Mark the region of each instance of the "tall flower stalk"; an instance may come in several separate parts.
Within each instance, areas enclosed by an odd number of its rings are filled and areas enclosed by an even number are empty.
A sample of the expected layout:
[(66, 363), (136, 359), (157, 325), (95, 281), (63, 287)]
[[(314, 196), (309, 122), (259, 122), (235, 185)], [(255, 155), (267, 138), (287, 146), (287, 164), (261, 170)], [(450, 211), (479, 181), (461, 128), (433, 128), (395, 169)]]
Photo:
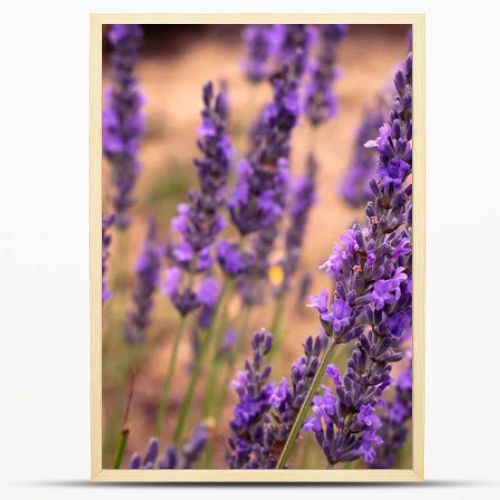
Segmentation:
[[(220, 300), (221, 290), (219, 282), (212, 274), (214, 244), (218, 235), (226, 227), (226, 222), (220, 211), (226, 196), (226, 185), (231, 165), (233, 152), (227, 133), (228, 103), (225, 89), (215, 96), (212, 83), (207, 83), (203, 89), (203, 100), (202, 121), (198, 131), (200, 137), (197, 144), (202, 156), (194, 160), (198, 172), (199, 189), (189, 192), (189, 202), (178, 205), (178, 215), (172, 220), (171, 228), (180, 235), (180, 242), (168, 244), (167, 255), (173, 265), (167, 271), (167, 279), (164, 286), (165, 293), (169, 296), (181, 317), (175, 338), (162, 393), (156, 425), (156, 435), (160, 435), (168, 405), (169, 396), (175, 368), (178, 349), (188, 314), (197, 309), (213, 312)], [(182, 414), (185, 416), (179, 420), (176, 432), (176, 442), (180, 440), (194, 390), (200, 371), (200, 364), (211, 335), (212, 326), (209, 327), (202, 342), (201, 350), (191, 376), (190, 390), (183, 404)]]
[[(411, 243), (409, 229), (411, 225), (411, 186), (408, 182), (412, 167), (412, 54), (410, 53), (402, 70), (396, 73), (394, 83), (397, 92), (388, 122), (382, 127), (378, 139), (367, 143), (367, 147), (376, 147), (380, 155), (375, 178), (370, 183), (375, 199), (366, 206), (367, 224), (364, 228), (356, 225), (343, 236), (341, 245), (336, 245), (331, 256), (323, 267), (334, 279), (333, 303), (330, 307), (328, 293), (324, 288), (319, 296), (313, 298), (312, 305), (318, 310), (325, 333), (334, 338), (329, 342), (317, 373), (283, 449), (277, 467), (285, 467), (291, 447), (302, 427), (311, 402), (326, 370), (329, 346), (335, 343), (335, 336), (344, 331), (348, 337), (358, 339), (343, 380), (335, 376), (337, 400), (333, 401), (329, 394), (324, 394), (315, 404), (316, 411), (312, 427), (331, 467), (340, 461), (351, 461), (365, 453), (365, 460), (374, 454), (373, 444), (381, 438), (374, 431), (378, 425), (374, 411), (384, 390), (390, 383), (390, 364), (401, 359), (402, 353), (397, 351), (401, 337), (411, 319)], [(330, 412), (323, 410), (330, 403)]]
[(128, 212), (134, 202), (133, 191), (140, 168), (138, 157), (140, 138), (144, 131), (144, 117), (141, 111), (144, 99), (137, 86), (135, 71), (143, 34), (141, 26), (133, 24), (114, 24), (107, 35), (112, 48), (110, 63), (111, 67), (111, 84), (105, 95), (104, 109), (102, 121), (103, 153), (112, 165), (112, 182), (113, 186), (112, 201), (115, 217), (115, 223), (118, 229), (126, 229), (130, 222)]
[(146, 337), (146, 331), (150, 321), (150, 316), (153, 304), (153, 295), (158, 285), (161, 260), (161, 253), (156, 241), (156, 225), (154, 220), (150, 220), (146, 237), (141, 254), (136, 264), (136, 279), (132, 295), (133, 305), (129, 312), (124, 327), (124, 337), (127, 342), (132, 343), (143, 342)]

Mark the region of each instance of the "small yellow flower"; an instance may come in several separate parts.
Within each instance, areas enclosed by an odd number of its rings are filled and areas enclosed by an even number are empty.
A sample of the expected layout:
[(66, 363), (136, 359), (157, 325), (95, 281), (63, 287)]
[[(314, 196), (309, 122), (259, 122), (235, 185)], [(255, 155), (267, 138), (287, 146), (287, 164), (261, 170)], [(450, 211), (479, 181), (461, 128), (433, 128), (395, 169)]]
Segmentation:
[(278, 265), (274, 265), (269, 268), (268, 273), (268, 278), (270, 282), (274, 287), (278, 287), (283, 283), (284, 277), (284, 273), (282, 267)]

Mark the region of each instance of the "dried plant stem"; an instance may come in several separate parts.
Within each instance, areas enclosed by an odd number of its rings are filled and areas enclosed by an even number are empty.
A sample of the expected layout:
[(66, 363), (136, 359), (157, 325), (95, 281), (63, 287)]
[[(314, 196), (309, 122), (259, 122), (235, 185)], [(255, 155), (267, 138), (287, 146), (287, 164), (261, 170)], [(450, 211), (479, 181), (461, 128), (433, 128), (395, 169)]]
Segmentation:
[(128, 397), (123, 419), (122, 429), (120, 434), (120, 438), (116, 452), (114, 461), (113, 465), (113, 469), (120, 469), (121, 464), (126, 447), (130, 430), (128, 424), (128, 418), (130, 410), (133, 394), (134, 388), (135, 374), (136, 373), (132, 372), (131, 379), (131, 384)]
[(155, 425), (155, 436), (160, 438), (168, 406), (171, 386), (175, 369), (179, 345), (184, 329), (186, 322), (186, 317), (182, 316), (179, 321), (177, 330), (175, 335), (174, 344), (169, 361), (165, 380), (163, 386), (159, 409)]
[(332, 336), (329, 340), (319, 366), (310, 386), (303, 403), (300, 408), (286, 441), (276, 466), (276, 469), (280, 469), (284, 468), (296, 439), (302, 428), (303, 424), (311, 405), (312, 399), (318, 388), (324, 376), (329, 359), (337, 343)]
[(230, 285), (230, 279), (226, 275), (218, 301), (215, 307), (211, 321), (202, 341), (199, 352), (195, 360), (187, 392), (181, 407), (180, 413), (174, 433), (174, 442), (178, 444), (181, 441), (188, 418), (197, 384), (201, 374), (202, 368), (215, 332), (216, 320), (218, 312)]

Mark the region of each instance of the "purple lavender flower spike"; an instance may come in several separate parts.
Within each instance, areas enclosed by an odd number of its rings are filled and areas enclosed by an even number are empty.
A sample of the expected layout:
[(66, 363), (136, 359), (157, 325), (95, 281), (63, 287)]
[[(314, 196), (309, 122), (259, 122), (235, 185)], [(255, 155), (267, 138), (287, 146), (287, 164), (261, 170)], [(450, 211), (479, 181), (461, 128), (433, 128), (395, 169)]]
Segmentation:
[(382, 410), (380, 435), (383, 441), (382, 445), (377, 447), (374, 459), (369, 466), (373, 468), (391, 468), (395, 465), (399, 451), (402, 449), (406, 441), (409, 431), (406, 425), (407, 421), (412, 418), (412, 366), (411, 351), (407, 352), (408, 368), (399, 375), (395, 386), (396, 394), (394, 400), (381, 402)]
[(153, 304), (153, 295), (158, 285), (161, 260), (161, 253), (156, 241), (156, 224), (152, 219), (149, 224), (147, 236), (143, 246), (142, 252), (136, 264), (136, 279), (132, 294), (133, 308), (129, 313), (124, 328), (124, 337), (127, 341), (132, 343), (144, 341), (146, 336), (146, 330), (150, 322), (150, 315)]
[(270, 365), (264, 366), (264, 357), (272, 347), (272, 336), (263, 329), (254, 333), (252, 340), (253, 357), (252, 362), (245, 362), (245, 370), (237, 373), (237, 378), (230, 384), (237, 392), (239, 401), (234, 409), (233, 417), (230, 422), (231, 436), (228, 441), (229, 449), (226, 455), (226, 461), (231, 469), (249, 469), (272, 468), (272, 464), (268, 462), (270, 452), (266, 429), (270, 422), (268, 413), (271, 407), (271, 400), (273, 392), (273, 384), (269, 380), (271, 369)]
[(109, 248), (112, 238), (108, 231), (113, 223), (114, 221), (114, 214), (107, 215), (106, 217), (103, 213), (102, 218), (102, 301), (103, 303), (111, 298), (111, 294), (107, 288), (107, 283), (105, 278), (105, 274), (107, 269), (107, 261), (110, 255)]
[(201, 423), (197, 428), (190, 439), (179, 449), (173, 444), (168, 446), (164, 454), (158, 460), (159, 444), (157, 438), (151, 438), (144, 458), (137, 452), (132, 455), (129, 464), (129, 469), (192, 469), (204, 450), (208, 439), (208, 429), (205, 423)]
[(243, 63), (243, 68), (246, 78), (253, 83), (258, 83), (268, 78), (273, 69), (273, 60), (280, 43), (280, 37), (281, 31), (274, 25), (248, 25), (244, 31), (244, 37), (246, 53)]
[(372, 192), (369, 185), (369, 181), (374, 175), (378, 160), (377, 156), (372, 149), (367, 149), (364, 144), (375, 135), (384, 122), (383, 104), (379, 103), (373, 109), (365, 109), (361, 123), (356, 133), (353, 153), (351, 162), (342, 181), (340, 188), (340, 193), (344, 200), (354, 207), (357, 207), (367, 203), (372, 197)]
[(116, 215), (116, 226), (120, 229), (125, 229), (129, 224), (129, 218), (127, 213), (134, 201), (133, 192), (140, 166), (137, 156), (140, 138), (144, 130), (144, 119), (141, 109), (144, 99), (138, 89), (134, 73), (142, 40), (142, 29), (140, 25), (128, 24), (116, 24), (111, 27), (107, 38), (112, 46), (111, 61), (111, 77), (112, 83), (105, 96), (105, 104), (102, 121), (103, 135), (103, 152), (112, 165), (112, 181), (114, 188), (112, 201)]
[[(226, 222), (220, 211), (226, 197), (226, 185), (231, 165), (233, 153), (227, 132), (228, 105), (225, 88), (215, 96), (212, 84), (208, 82), (203, 89), (203, 109), (201, 115), (201, 124), (198, 130), (200, 137), (197, 144), (203, 156), (194, 160), (198, 173), (199, 189), (190, 191), (188, 203), (178, 205), (177, 216), (171, 220), (171, 229), (178, 234), (180, 242), (167, 244), (167, 256), (174, 266), (169, 271), (164, 290), (180, 313), (184, 316), (201, 307), (199, 322), (204, 326), (210, 318), (211, 312), (217, 298), (218, 286), (210, 275), (214, 259), (214, 245), (217, 237), (226, 226)], [(205, 276), (197, 292), (193, 287), (193, 280), (186, 277), (201, 274)]]
[[(366, 211), (368, 222), (365, 228), (356, 225), (343, 236), (341, 245), (336, 245), (330, 258), (323, 267), (336, 280), (333, 304), (330, 308), (323, 295), (311, 304), (317, 309), (325, 332), (341, 341), (358, 338), (343, 378), (334, 377), (336, 396), (334, 403), (329, 394), (317, 395), (315, 417), (306, 427), (313, 431), (328, 461), (332, 466), (339, 462), (348, 462), (362, 456), (367, 463), (375, 462), (377, 448), (382, 444), (381, 428), (382, 422), (375, 412), (385, 390), (391, 383), (391, 364), (400, 360), (404, 355), (398, 351), (408, 326), (408, 313), (411, 309), (412, 290), (411, 246), (411, 185), (408, 178), (411, 173), (412, 153), (411, 137), (412, 117), (411, 99), (412, 87), (412, 56), (410, 52), (403, 70), (397, 72), (395, 79), (396, 95), (388, 123), (381, 127), (379, 137), (367, 145), (376, 147), (380, 155), (375, 177), (370, 184), (374, 197), (367, 205)], [(325, 412), (326, 396), (332, 406)], [(393, 163), (398, 163), (399, 168), (392, 170)]]
[(284, 272), (284, 278), (283, 283), (278, 293), (281, 294), (289, 288), (290, 282), (296, 271), (299, 263), (300, 251), (302, 246), (311, 207), (312, 207), (316, 200), (316, 184), (317, 164), (314, 156), (312, 153), (308, 156), (306, 171), (304, 175), (298, 178), (292, 194), (291, 205), (289, 211), (289, 226), (286, 232), (285, 237), (286, 256), (282, 264)]
[(319, 29), (320, 39), (320, 47), (318, 56), (311, 70), (311, 79), (306, 91), (305, 104), (305, 112), (308, 119), (312, 126), (316, 127), (326, 120), (336, 115), (337, 111), (337, 99), (333, 91), (332, 86), (334, 80), (337, 76), (337, 71), (335, 67), (337, 58), (337, 47), (339, 43), (347, 35), (347, 25), (337, 24), (330, 25), (320, 25)]
[(238, 285), (247, 303), (253, 303), (256, 297), (262, 296), (256, 287), (267, 275), (269, 256), (273, 249), (278, 232), (278, 225), (283, 215), (287, 199), (288, 188), (290, 145), (291, 132), (296, 125), (300, 114), (299, 87), (305, 68), (305, 63), (311, 41), (310, 28), (305, 25), (285, 25), (280, 29), (284, 30), (281, 50), (283, 65), (270, 79), (273, 89), (273, 100), (264, 109), (260, 117), (254, 143), (250, 153), (239, 163), (237, 182), (232, 196), (228, 204), (232, 220), (242, 236), (252, 233), (256, 233), (253, 243), (251, 264), (239, 281)]

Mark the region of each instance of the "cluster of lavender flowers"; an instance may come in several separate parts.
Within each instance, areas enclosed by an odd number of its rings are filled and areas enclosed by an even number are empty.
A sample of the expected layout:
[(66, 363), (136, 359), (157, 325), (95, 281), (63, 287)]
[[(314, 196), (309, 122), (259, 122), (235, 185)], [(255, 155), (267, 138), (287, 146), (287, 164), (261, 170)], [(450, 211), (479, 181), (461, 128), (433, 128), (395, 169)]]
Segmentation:
[(246, 77), (251, 83), (258, 83), (267, 79), (273, 71), (275, 62), (274, 58), (279, 47), (280, 43), (280, 32), (275, 25), (259, 24), (261, 25), (248, 25), (244, 31), (244, 37), (246, 54), (243, 63), (243, 70)]
[(102, 120), (103, 152), (112, 165), (112, 182), (114, 190), (112, 199), (115, 215), (115, 224), (120, 229), (126, 228), (129, 224), (128, 210), (133, 203), (133, 191), (140, 168), (140, 164), (137, 158), (140, 138), (144, 130), (144, 117), (140, 110), (145, 99), (138, 90), (134, 72), (142, 40), (142, 29), (139, 25), (129, 24), (116, 24), (111, 27), (108, 36), (108, 40), (112, 46), (111, 63), (111, 77), (112, 83), (105, 96), (105, 107)]
[(111, 298), (111, 294), (107, 288), (107, 283), (105, 279), (105, 275), (107, 268), (107, 261), (110, 255), (109, 248), (112, 238), (108, 231), (112, 225), (114, 221), (114, 214), (106, 215), (102, 214), (102, 219), (102, 303)]
[(143, 457), (136, 451), (131, 457), (129, 464), (129, 469), (191, 469), (204, 451), (208, 438), (208, 430), (206, 424), (202, 423), (197, 428), (191, 438), (179, 449), (173, 444), (168, 446), (163, 456), (158, 459), (159, 447), (159, 440), (155, 437), (150, 439), (146, 453)]
[(285, 25), (282, 29), (280, 50), (282, 65), (270, 78), (273, 90), (273, 99), (264, 109), (258, 121), (257, 130), (254, 135), (254, 143), (248, 155), (239, 163), (237, 181), (228, 205), (233, 222), (242, 237), (255, 232), (251, 253), (239, 251), (237, 244), (223, 240), (218, 247), (218, 257), (224, 271), (231, 276), (240, 276), (240, 289), (247, 303), (254, 303), (261, 294), (257, 292), (257, 286), (260, 280), (267, 276), (268, 260), (278, 234), (280, 222), (286, 207), (289, 177), (289, 163), (291, 134), (298, 121), (300, 113), (300, 98), (299, 93), (300, 83), (305, 70), (308, 52), (313, 39), (311, 28), (305, 25)]
[[(167, 278), (164, 289), (165, 293), (170, 296), (174, 305), (183, 317), (200, 306), (210, 311), (216, 303), (219, 292), (219, 282), (210, 274), (214, 260), (213, 246), (219, 233), (226, 227), (226, 222), (220, 210), (225, 201), (227, 180), (231, 166), (233, 151), (226, 131), (228, 112), (227, 97), (224, 89), (215, 97), (212, 84), (208, 82), (203, 89), (203, 101), (202, 122), (198, 131), (200, 136), (197, 144), (203, 156), (194, 160), (198, 172), (199, 190), (192, 190), (189, 194), (189, 202), (180, 204), (177, 209), (178, 215), (171, 221), (171, 229), (180, 235), (180, 242), (168, 245), (167, 254), (173, 266), (167, 270)], [(205, 275), (195, 292), (193, 288), (193, 277), (196, 273)]]
[(351, 162), (342, 181), (340, 188), (340, 193), (344, 200), (354, 207), (362, 206), (371, 200), (373, 194), (369, 184), (370, 179), (374, 176), (378, 158), (373, 149), (365, 148), (365, 143), (374, 137), (384, 122), (384, 106), (380, 103), (371, 109), (365, 109), (361, 123), (356, 133), (353, 153)]
[(347, 35), (347, 26), (343, 24), (330, 24), (319, 26), (320, 44), (319, 53), (316, 61), (311, 69), (311, 75), (309, 84), (306, 90), (305, 103), (305, 113), (312, 126), (316, 127), (326, 120), (336, 115), (338, 107), (336, 98), (332, 86), (334, 79), (339, 75), (335, 66), (337, 57), (337, 45)]
[(377, 432), (382, 425), (375, 411), (385, 389), (391, 384), (391, 364), (400, 360), (404, 356), (398, 349), (401, 339), (411, 322), (412, 288), (411, 267), (411, 184), (407, 184), (412, 162), (412, 54), (410, 53), (402, 70), (398, 71), (394, 81), (397, 93), (388, 123), (381, 127), (379, 137), (366, 145), (376, 147), (379, 153), (376, 176), (370, 184), (375, 200), (367, 204), (366, 211), (368, 222), (365, 228), (355, 225), (343, 238), (343, 245), (336, 245), (332, 255), (323, 267), (335, 279), (335, 292), (331, 309), (328, 304), (328, 294), (325, 289), (313, 302), (320, 314), (321, 321), (327, 334), (335, 336), (344, 331), (357, 340), (343, 380), (332, 365), (330, 372), (336, 388), (336, 398), (328, 390), (314, 399), (315, 416), (308, 423), (308, 428), (313, 431), (328, 461), (332, 466), (341, 461), (351, 461), (362, 455), (367, 463), (374, 462), (376, 446), (382, 444), (382, 439)]
[(394, 400), (381, 402), (382, 409), (380, 434), (383, 444), (377, 447), (374, 461), (370, 464), (372, 468), (390, 468), (394, 466), (396, 462), (398, 452), (403, 448), (409, 431), (406, 423), (412, 416), (412, 355), (411, 350), (407, 352), (408, 366), (406, 370), (400, 374), (395, 385), (395, 396)]
[(230, 384), (237, 392), (239, 400), (235, 407), (230, 425), (232, 436), (228, 439), (229, 449), (226, 455), (226, 461), (231, 469), (250, 469), (273, 468), (274, 464), (270, 460), (270, 448), (272, 440), (267, 428), (270, 423), (269, 414), (274, 387), (270, 380), (271, 370), (271, 365), (263, 366), (264, 356), (270, 352), (272, 345), (272, 336), (263, 329), (254, 333), (252, 340), (253, 357), (252, 362), (245, 361), (245, 370), (237, 373), (237, 378)]
[(158, 285), (161, 260), (161, 252), (156, 241), (156, 224), (152, 219), (149, 223), (147, 235), (143, 247), (142, 251), (136, 264), (136, 279), (132, 293), (133, 308), (128, 314), (127, 320), (124, 326), (124, 336), (125, 340), (132, 343), (145, 341), (146, 335), (146, 329), (150, 322), (150, 315), (153, 304), (153, 295)]
[(253, 362), (245, 362), (245, 371), (237, 372), (237, 379), (231, 384), (238, 394), (239, 402), (235, 407), (230, 426), (233, 435), (229, 440), (230, 451), (226, 457), (228, 465), (232, 468), (270, 469), (275, 468), (291, 428), (304, 401), (319, 366), (319, 357), (324, 347), (325, 337), (307, 338), (304, 344), (304, 355), (300, 356), (291, 368), (290, 382), (284, 377), (277, 386), (270, 380), (271, 365), (263, 366), (264, 357), (268, 354), (272, 346), (272, 336), (263, 329), (255, 333), (252, 340)]

